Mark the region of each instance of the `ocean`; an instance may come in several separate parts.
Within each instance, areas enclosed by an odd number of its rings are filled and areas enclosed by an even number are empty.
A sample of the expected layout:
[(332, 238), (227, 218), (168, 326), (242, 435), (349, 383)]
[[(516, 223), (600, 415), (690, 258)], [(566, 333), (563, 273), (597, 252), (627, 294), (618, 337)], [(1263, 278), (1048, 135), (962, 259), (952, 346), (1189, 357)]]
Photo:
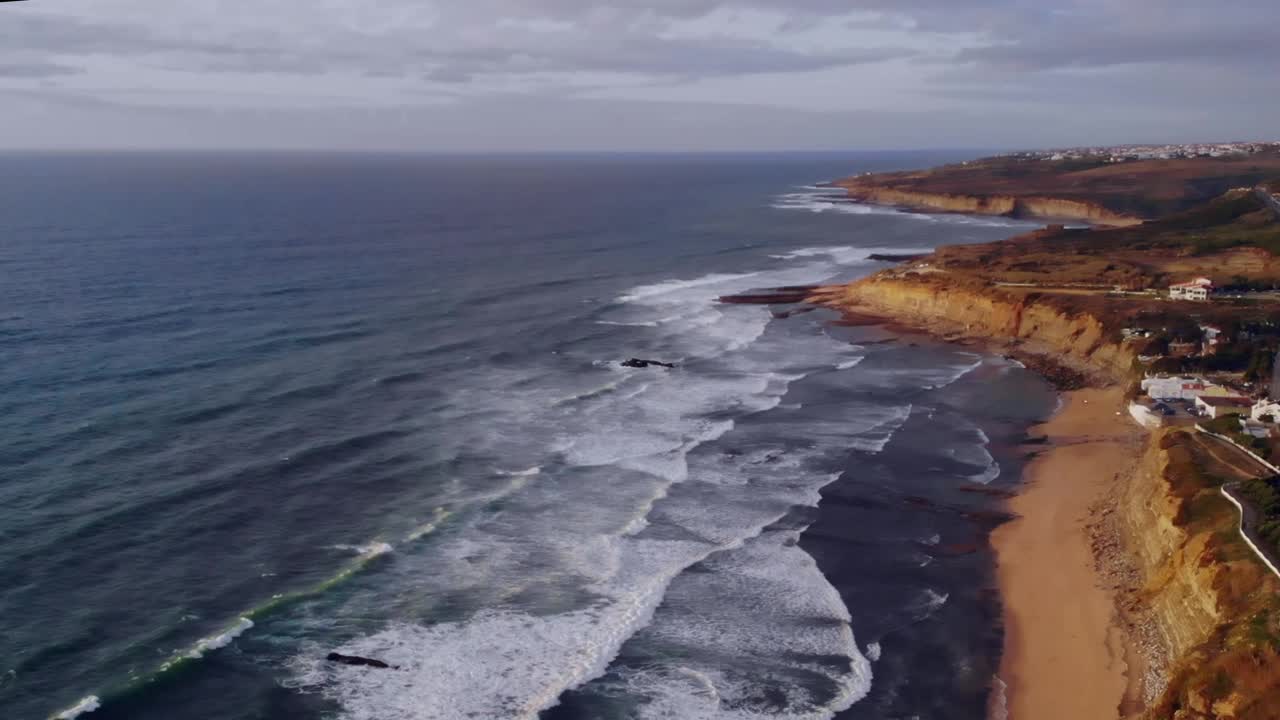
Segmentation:
[[(916, 215), (847, 203), (815, 183), (858, 172), (928, 166), (965, 157), (963, 153), (485, 156), (270, 154), (9, 154), (0, 157), (0, 717), (15, 718), (274, 720), (313, 719), (984, 718), (991, 703), (1002, 633), (985, 533), (1001, 519), (1001, 495), (1018, 481), (1020, 440), (1055, 405), (1054, 391), (1015, 361), (883, 326), (850, 326), (829, 310), (718, 304), (717, 297), (762, 288), (852, 280), (886, 266), (868, 256), (1004, 238), (1031, 225), (997, 218)], [(329, 652), (379, 659), (394, 668), (355, 667), (326, 661)], [(631, 357), (672, 362), (676, 369), (621, 367)]]

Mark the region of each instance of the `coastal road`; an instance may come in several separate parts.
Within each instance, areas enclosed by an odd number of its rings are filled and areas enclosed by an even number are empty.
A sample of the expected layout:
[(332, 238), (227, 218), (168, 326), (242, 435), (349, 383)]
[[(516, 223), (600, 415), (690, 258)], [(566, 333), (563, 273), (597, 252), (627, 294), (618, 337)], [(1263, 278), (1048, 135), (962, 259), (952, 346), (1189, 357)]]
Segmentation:
[(1279, 219), (1280, 217), (1280, 199), (1274, 194), (1264, 187), (1256, 187), (1255, 192), (1260, 200), (1265, 204), (1272, 209)]

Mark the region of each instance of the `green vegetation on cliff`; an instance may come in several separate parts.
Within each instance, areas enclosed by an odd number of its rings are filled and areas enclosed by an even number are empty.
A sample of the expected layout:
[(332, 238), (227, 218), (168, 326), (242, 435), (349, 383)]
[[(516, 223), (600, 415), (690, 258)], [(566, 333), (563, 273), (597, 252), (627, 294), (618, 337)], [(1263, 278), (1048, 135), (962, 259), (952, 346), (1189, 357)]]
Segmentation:
[(983, 198), (1046, 198), (1087, 204), (1113, 213), (1144, 218), (1156, 218), (1187, 210), (1237, 188), (1251, 188), (1280, 176), (1280, 152), (1272, 150), (1252, 155), (1214, 158), (1205, 157), (1113, 163), (1101, 157), (1054, 160), (1001, 156), (942, 166), (928, 170), (871, 174), (846, 179), (836, 183), (857, 196), (866, 196), (878, 189), (925, 196)]

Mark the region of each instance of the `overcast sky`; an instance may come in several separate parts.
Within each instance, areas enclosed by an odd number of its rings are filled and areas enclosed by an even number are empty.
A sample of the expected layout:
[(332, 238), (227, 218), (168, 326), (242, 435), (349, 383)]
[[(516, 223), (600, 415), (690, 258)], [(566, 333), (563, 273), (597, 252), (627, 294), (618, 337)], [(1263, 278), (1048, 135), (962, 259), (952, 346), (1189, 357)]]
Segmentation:
[(737, 150), (1045, 147), (1121, 142), (1280, 138), (1280, 0), (390, 0), (32, 0), (0, 4), (0, 148), (311, 148), (419, 150)]

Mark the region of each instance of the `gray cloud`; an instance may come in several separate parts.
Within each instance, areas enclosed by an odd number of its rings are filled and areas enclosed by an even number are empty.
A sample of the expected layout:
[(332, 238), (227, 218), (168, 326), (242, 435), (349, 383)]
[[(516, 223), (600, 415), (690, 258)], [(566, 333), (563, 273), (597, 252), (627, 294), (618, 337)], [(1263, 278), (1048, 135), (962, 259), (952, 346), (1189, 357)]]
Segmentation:
[(63, 64), (39, 61), (32, 62), (10, 61), (0, 59), (0, 78), (46, 78), (71, 75), (82, 73), (83, 69)]
[[(804, 71), (876, 62), (913, 55), (915, 51), (899, 47), (855, 47), (803, 52), (756, 40), (728, 37), (677, 38), (660, 32), (669, 21), (700, 17), (717, 5), (666, 3), (647, 10), (571, 1), (545, 3), (489, 3), (491, 12), (473, 4), (464, 12), (451, 11), (431, 22), (372, 30), (358, 25), (325, 25), (318, 34), (271, 28), (211, 27), (197, 36), (160, 25), (153, 27), (110, 19), (84, 20), (76, 17), (34, 13), (18, 14), (0, 25), (0, 47), (12, 50), (39, 50), (55, 56), (111, 55), (124, 57), (161, 56), (166, 66), (201, 71), (252, 73), (261, 72), (310, 74), (346, 70), (386, 76), (419, 74), (451, 81), (465, 81), (484, 74), (603, 72), (692, 77)], [(574, 23), (554, 30), (494, 29), (494, 19)], [(683, 12), (666, 12), (681, 6)]]
[[(272, 113), (307, 107), (309, 128), (328, 128), (330, 144), (345, 133), (376, 145), (395, 112), (409, 113), (432, 125), (440, 146), (459, 144), (444, 129), (454, 123), (492, 144), (519, 137), (536, 147), (558, 146), (554, 139), (498, 126), (486, 113), (545, 118), (548, 128), (570, 128), (582, 144), (594, 134), (579, 125), (597, 123), (618, 147), (650, 146), (639, 129), (597, 110), (622, 108), (671, 134), (670, 145), (687, 143), (691, 131), (705, 144), (760, 142), (745, 120), (726, 126), (720, 107), (768, 118), (780, 143), (802, 131), (834, 138), (843, 122), (867, 130), (849, 133), (849, 146), (934, 145), (961, 125), (978, 146), (1025, 131), (1016, 124), (1034, 122), (1046, 145), (1092, 133), (1099, 140), (1145, 140), (1157, 132), (1186, 132), (1202, 138), (1268, 134), (1277, 106), (1280, 46), (1271, 39), (1280, 23), (1280, 4), (1270, 0), (965, 0), (327, 0), (261, 0), (230, 13), (221, 3), (170, 3), (159, 13), (153, 0), (62, 0), (55, 4), (0, 4), (0, 96), (18, 97), (33, 114), (80, 98), (111, 118), (136, 113), (150, 123), (178, 122), (176, 113), (213, 111), (242, 118), (242, 140), (249, 145), (288, 143), (270, 131)], [(695, 121), (678, 130), (662, 119), (675, 108), (685, 108), (692, 118), (717, 119), (729, 132)], [(4, 138), (31, 127), (0, 116)], [(1212, 98), (1216, 114), (1204, 113), (1205, 99)], [(918, 141), (897, 140), (909, 128)], [(958, 117), (987, 119), (957, 125)]]
[(1045, 23), (1019, 28), (1013, 33), (1003, 33), (989, 44), (963, 49), (955, 60), (1022, 70), (1044, 70), (1058, 68), (1103, 68), (1117, 65), (1169, 63), (1229, 67), (1262, 63), (1273, 66), (1280, 61), (1280, 49), (1275, 42), (1276, 27), (1280, 22), (1280, 4), (1233, 10), (1203, 6), (1192, 11), (1137, 0), (1137, 5), (1146, 5), (1149, 13), (1134, 14), (1130, 5), (1120, 11), (1104, 10), (1088, 15), (1064, 16)]

